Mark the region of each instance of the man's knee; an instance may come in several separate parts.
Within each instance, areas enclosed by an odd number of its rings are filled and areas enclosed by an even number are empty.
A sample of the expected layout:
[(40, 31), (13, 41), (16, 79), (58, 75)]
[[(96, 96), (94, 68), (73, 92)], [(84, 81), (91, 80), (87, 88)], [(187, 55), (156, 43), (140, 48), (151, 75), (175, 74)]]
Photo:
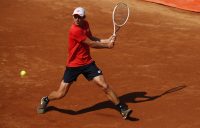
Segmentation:
[(103, 91), (107, 93), (108, 92), (110, 91), (110, 88), (108, 84), (103, 84), (102, 87)]
[(61, 83), (59, 90), (57, 92), (57, 97), (60, 98), (64, 97), (66, 94), (70, 86), (70, 84), (62, 82)]

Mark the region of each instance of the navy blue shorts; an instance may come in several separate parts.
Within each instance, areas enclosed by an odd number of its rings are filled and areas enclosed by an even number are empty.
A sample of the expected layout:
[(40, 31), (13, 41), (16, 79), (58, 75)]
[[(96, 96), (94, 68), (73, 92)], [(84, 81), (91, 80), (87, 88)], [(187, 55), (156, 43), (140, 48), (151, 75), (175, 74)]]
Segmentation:
[(77, 77), (81, 74), (85, 75), (84, 76), (87, 80), (91, 80), (95, 77), (101, 75), (102, 75), (102, 71), (96, 66), (95, 62), (94, 62), (90, 63), (90, 64), (78, 67), (66, 67), (66, 69), (64, 73), (63, 79), (65, 83), (70, 83), (74, 81), (76, 81)]

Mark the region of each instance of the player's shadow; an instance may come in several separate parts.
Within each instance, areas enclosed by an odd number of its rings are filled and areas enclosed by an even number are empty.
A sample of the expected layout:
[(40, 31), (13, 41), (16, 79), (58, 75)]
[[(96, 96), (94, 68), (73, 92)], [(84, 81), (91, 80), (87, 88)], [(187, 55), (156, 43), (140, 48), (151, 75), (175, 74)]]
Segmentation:
[[(159, 95), (153, 96), (149, 96), (148, 97), (147, 92), (133, 92), (123, 95), (119, 97), (120, 101), (122, 101), (124, 103), (137, 103), (150, 101), (155, 100), (167, 94), (173, 93), (180, 90), (184, 89), (187, 86), (183, 85), (182, 86), (178, 86), (168, 90), (164, 92)], [(67, 109), (63, 109), (55, 107), (56, 106), (51, 106), (47, 107), (47, 108), (46, 112), (51, 111), (56, 111), (67, 114), (76, 115), (83, 114), (89, 112), (103, 109), (108, 108), (119, 110), (115, 107), (111, 101), (104, 101), (99, 103), (98, 103), (89, 107), (76, 111)], [(139, 119), (131, 117), (128, 119), (131, 121), (138, 121)]]

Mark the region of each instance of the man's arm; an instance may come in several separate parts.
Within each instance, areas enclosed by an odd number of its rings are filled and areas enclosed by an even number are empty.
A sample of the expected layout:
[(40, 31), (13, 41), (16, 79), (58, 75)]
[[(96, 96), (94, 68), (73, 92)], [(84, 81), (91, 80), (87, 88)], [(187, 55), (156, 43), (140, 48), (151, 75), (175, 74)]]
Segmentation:
[(109, 37), (111, 38), (105, 39), (100, 39), (96, 37), (92, 36), (93, 37), (88, 38), (84, 41), (82, 42), (88, 44), (90, 47), (95, 48), (113, 48), (114, 46), (114, 42), (116, 37), (114, 36)]

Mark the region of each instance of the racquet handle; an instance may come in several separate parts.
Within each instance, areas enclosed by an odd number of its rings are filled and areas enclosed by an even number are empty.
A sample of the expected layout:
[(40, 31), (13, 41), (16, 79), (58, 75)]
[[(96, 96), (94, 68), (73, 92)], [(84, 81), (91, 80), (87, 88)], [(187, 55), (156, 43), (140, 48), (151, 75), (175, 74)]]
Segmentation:
[(116, 36), (116, 34), (119, 30), (120, 28), (118, 25), (116, 29), (116, 25), (114, 28), (113, 36)]

